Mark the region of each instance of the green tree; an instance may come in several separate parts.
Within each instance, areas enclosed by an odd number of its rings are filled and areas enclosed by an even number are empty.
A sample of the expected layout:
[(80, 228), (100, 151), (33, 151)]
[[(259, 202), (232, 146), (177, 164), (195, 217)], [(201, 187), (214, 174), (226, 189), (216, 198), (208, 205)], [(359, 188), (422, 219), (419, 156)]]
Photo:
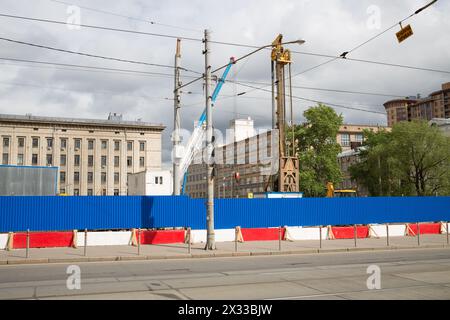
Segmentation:
[[(326, 186), (327, 182), (339, 183), (342, 179), (342, 175), (337, 160), (337, 156), (341, 151), (341, 146), (336, 142), (336, 137), (340, 127), (343, 123), (343, 116), (337, 115), (333, 109), (320, 103), (318, 106), (312, 107), (304, 112), (306, 123), (294, 127), (294, 137), (297, 142), (295, 150), (299, 159), (300, 173), (299, 177), (300, 185), (300, 190), (308, 197), (322, 197), (326, 195)], [(292, 132), (287, 132), (288, 139), (292, 139)]]
[(426, 121), (415, 121), (411, 122), (401, 122), (395, 125), (390, 133), (383, 131), (376, 133), (366, 133), (365, 149), (361, 153), (361, 162), (351, 167), (350, 170), (352, 177), (368, 188), (371, 195), (376, 196), (382, 195), (391, 196), (410, 196), (414, 195), (419, 196), (444, 195), (450, 194), (450, 138), (443, 135), (438, 128), (430, 126)]

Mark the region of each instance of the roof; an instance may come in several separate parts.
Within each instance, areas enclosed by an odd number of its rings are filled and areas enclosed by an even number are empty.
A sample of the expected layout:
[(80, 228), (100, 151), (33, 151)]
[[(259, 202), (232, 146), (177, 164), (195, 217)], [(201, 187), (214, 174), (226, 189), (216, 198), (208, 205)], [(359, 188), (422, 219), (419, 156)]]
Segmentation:
[(405, 98), (407, 99), (398, 99), (390, 100), (384, 103), (385, 108), (386, 106), (386, 105), (394, 103), (410, 103), (412, 104), (417, 102), (419, 100), (415, 99), (409, 99)]
[(154, 124), (146, 122), (138, 121), (109, 120), (75, 118), (57, 117), (31, 116), (33, 115), (14, 115), (0, 114), (0, 121), (13, 122), (45, 123), (50, 124), (82, 125), (92, 125), (98, 126), (139, 128), (146, 129), (152, 129), (161, 131), (165, 129), (165, 126), (162, 124)]

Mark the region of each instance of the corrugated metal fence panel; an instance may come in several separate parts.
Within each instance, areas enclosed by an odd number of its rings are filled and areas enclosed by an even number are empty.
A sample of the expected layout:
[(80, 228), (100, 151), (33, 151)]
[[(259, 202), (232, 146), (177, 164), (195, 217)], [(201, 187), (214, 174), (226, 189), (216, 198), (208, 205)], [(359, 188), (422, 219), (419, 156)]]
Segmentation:
[(302, 226), (337, 225), (415, 222), (446, 221), (450, 220), (450, 197), (428, 197), (424, 198), (414, 197), (404, 197), (402, 198), (335, 198), (329, 199), (325, 198), (281, 199), (237, 199), (232, 201), (220, 199), (216, 201), (216, 214), (215, 219), (217, 228), (229, 228), (237, 225), (249, 228), (284, 226)]
[[(34, 231), (81, 230), (86, 228), (90, 230), (175, 227), (190, 227), (194, 229), (206, 229), (206, 208), (204, 199), (190, 199), (186, 197), (136, 197), (0, 197), (0, 232), (23, 231), (27, 229)], [(450, 197), (440, 197), (418, 198), (374, 198), (296, 199), (215, 199), (215, 228), (220, 229), (233, 228), (237, 226), (252, 228), (288, 226), (348, 225), (357, 224), (450, 221)]]
[(32, 231), (45, 231), (83, 229), (109, 229), (136, 228), (140, 227), (144, 219), (144, 211), (145, 203), (141, 197), (0, 197), (0, 232), (19, 231), (24, 231), (28, 229)]

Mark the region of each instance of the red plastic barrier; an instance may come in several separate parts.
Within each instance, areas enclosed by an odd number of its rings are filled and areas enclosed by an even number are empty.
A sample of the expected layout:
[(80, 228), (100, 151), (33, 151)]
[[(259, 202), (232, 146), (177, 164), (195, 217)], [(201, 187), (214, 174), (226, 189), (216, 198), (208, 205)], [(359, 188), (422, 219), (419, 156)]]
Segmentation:
[[(277, 228), (264, 228), (248, 229), (242, 228), (241, 230), (244, 242), (247, 241), (270, 241), (279, 240), (279, 229)], [(286, 228), (282, 228), (282, 239), (284, 239), (285, 229)]]
[[(333, 227), (331, 228), (335, 239), (354, 239), (354, 227)], [(357, 229), (357, 238), (368, 238), (369, 236), (369, 227), (365, 226), (358, 226)]]
[[(441, 232), (441, 224), (439, 223), (421, 223), (420, 226), (420, 234), (440, 234)], [(407, 227), (407, 235), (412, 236), (418, 235), (417, 234), (417, 224), (409, 224), (409, 230)]]
[[(30, 232), (30, 248), (41, 248), (64, 247), (71, 247), (73, 242), (73, 232)], [(27, 236), (26, 233), (15, 233), (13, 240), (13, 249), (21, 249), (26, 248), (26, 241)]]
[(140, 244), (165, 244), (180, 243), (184, 243), (185, 237), (185, 230), (165, 230), (163, 231), (141, 231), (140, 238)]

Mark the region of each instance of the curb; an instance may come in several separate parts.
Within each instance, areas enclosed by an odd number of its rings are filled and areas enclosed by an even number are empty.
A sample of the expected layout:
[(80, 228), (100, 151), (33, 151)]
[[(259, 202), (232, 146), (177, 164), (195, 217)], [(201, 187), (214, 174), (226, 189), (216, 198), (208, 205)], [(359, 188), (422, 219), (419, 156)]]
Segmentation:
[(73, 263), (102, 262), (131, 261), (158, 260), (181, 259), (196, 259), (217, 258), (240, 257), (276, 256), (287, 255), (323, 254), (330, 253), (362, 252), (381, 251), (407, 250), (428, 249), (433, 249), (450, 248), (450, 246), (445, 244), (440, 245), (424, 245), (419, 247), (401, 246), (379, 247), (357, 248), (322, 249), (312, 249), (284, 251), (271, 251), (249, 252), (233, 252), (215, 253), (215, 252), (200, 254), (186, 254), (162, 256), (147, 256), (143, 255), (139, 256), (121, 256), (99, 257), (60, 258), (47, 258), (25, 259), (19, 260), (17, 259), (0, 261), (0, 265), (16, 265), (39, 264)]

